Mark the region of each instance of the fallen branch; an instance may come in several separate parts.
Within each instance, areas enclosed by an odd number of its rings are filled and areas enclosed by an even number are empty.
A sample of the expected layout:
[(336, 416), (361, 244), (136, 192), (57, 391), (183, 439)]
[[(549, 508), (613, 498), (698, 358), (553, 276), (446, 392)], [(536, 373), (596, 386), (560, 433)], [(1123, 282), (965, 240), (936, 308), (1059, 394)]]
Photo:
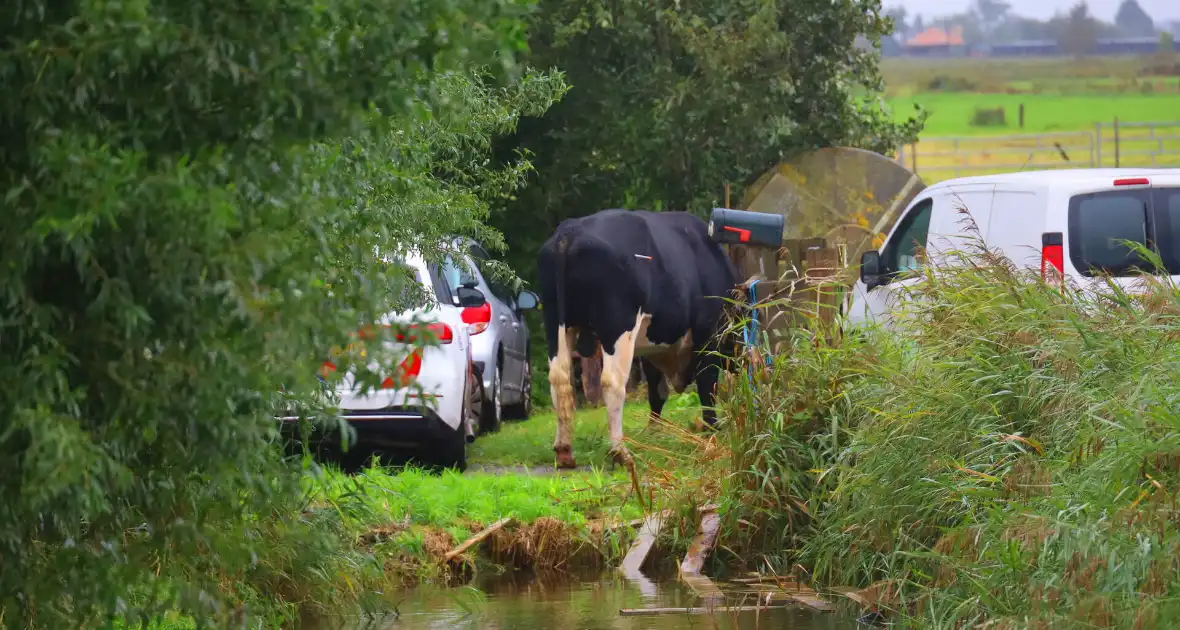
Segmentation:
[(445, 562), (449, 562), (459, 555), (465, 552), (474, 546), (480, 543), (492, 534), (501, 529), (511, 521), (511, 518), (502, 518), (474, 535), (447, 553), (444, 557)]

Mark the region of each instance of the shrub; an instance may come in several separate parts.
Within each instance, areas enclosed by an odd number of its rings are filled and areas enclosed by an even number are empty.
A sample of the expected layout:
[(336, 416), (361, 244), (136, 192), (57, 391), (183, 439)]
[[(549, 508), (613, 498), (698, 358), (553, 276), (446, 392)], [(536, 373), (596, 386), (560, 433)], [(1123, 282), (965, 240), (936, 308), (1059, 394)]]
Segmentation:
[(1006, 126), (1006, 110), (1002, 107), (988, 108), (976, 107), (969, 124), (972, 126)]
[(491, 135), (510, 129), (521, 113), (540, 113), (561, 93), (560, 77), (529, 76), (517, 90), (497, 91), (455, 68), (516, 48), (520, 17), (511, 2), (338, 2), (322, 5), (263, 2), (31, 2), (0, 7), (0, 72), (6, 88), (0, 99), (0, 185), (4, 198), (0, 317), (0, 619), (9, 627), (81, 627), (116, 617), (139, 620), (173, 607), (202, 619), (241, 623), (247, 602), (270, 608), (314, 600), (325, 606), (357, 594), (333, 583), (353, 571), (330, 524), (304, 515), (299, 462), (280, 459), (273, 416), (276, 393), (321, 410), (314, 368), (353, 331), (397, 305), (404, 275), (377, 259), (378, 251), (430, 246), (445, 233), (465, 233), (497, 240), (483, 225), (487, 199), (520, 183), (528, 163), (492, 169), (486, 155)]
[[(942, 268), (926, 275), (909, 306), (899, 314), (897, 332), (872, 331), (837, 348), (810, 343), (800, 331), (789, 355), (775, 356), (767, 377), (739, 387), (724, 417), (745, 453), (735, 453), (734, 476), (729, 488), (731, 524), (742, 518), (753, 525), (731, 535), (740, 554), (763, 550), (762, 562), (779, 571), (804, 566), (821, 584), (863, 587), (885, 579), (900, 587), (900, 597), (889, 608), (915, 625), (935, 627), (1096, 625), (1106, 627), (1146, 627), (1177, 612), (1180, 536), (1176, 498), (1180, 480), (1180, 418), (1175, 411), (1180, 350), (1180, 291), (1166, 278), (1147, 278), (1147, 292), (1133, 297), (1111, 283), (1100, 292), (1056, 289), (983, 249), (970, 257), (976, 264)], [(740, 413), (755, 402), (760, 413)]]

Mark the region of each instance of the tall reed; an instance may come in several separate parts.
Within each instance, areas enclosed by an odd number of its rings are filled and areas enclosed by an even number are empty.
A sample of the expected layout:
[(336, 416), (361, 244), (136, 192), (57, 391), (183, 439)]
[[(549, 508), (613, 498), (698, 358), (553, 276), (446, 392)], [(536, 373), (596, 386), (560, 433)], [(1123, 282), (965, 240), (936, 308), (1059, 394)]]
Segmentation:
[(782, 350), (748, 376), (749, 359), (728, 383), (721, 407), (733, 456), (725, 486), (728, 511), (726, 546), (752, 565), (799, 574), (823, 585), (864, 587), (886, 579), (898, 587), (898, 596), (885, 604), (904, 619), (926, 627), (963, 627), (991, 621), (999, 627), (1152, 627), (1180, 611), (1177, 598), (1180, 509), (1176, 502), (1180, 477), (1180, 291), (1165, 277), (1144, 276), (1135, 295), (1108, 280), (1097, 290), (1055, 287), (976, 242), (938, 268), (930, 268), (895, 317), (895, 329), (846, 334), (838, 345), (820, 344), (808, 331), (793, 330)]

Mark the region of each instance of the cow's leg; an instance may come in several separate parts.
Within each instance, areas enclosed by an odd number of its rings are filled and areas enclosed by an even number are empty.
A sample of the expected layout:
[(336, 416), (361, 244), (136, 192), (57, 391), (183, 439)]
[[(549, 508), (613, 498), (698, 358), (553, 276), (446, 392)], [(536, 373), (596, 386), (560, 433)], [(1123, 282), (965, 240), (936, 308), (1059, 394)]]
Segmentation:
[(618, 463), (632, 466), (631, 457), (623, 442), (623, 407), (625, 402), (627, 382), (632, 364), (636, 339), (645, 329), (648, 317), (639, 311), (632, 328), (622, 333), (614, 342), (611, 348), (604, 347), (602, 380), (603, 396), (607, 411), (611, 444), (610, 451), (612, 458)]
[(573, 359), (572, 352), (577, 333), (576, 329), (568, 329), (564, 326), (558, 326), (556, 332), (556, 351), (550, 359), (549, 366), (549, 377), (552, 398), (557, 412), (557, 428), (554, 446), (557, 468), (576, 468), (576, 461), (572, 453), (572, 437), (575, 412), (575, 399), (572, 378)]
[(716, 387), (720, 376), (722, 362), (720, 358), (707, 351), (698, 356), (696, 382), (699, 397), (702, 407), (702, 414), (705, 425), (709, 428), (714, 428), (716, 424), (716, 412), (714, 408)]
[(660, 421), (662, 409), (668, 397), (668, 387), (663, 372), (654, 364), (646, 359), (640, 359), (641, 367), (648, 386), (648, 397), (650, 409), (650, 422)]

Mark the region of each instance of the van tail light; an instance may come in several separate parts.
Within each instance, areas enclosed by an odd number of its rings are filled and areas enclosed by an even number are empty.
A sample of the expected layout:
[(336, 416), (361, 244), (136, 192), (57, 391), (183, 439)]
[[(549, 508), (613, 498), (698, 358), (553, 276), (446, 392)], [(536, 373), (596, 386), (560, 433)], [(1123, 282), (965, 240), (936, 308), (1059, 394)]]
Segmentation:
[[(1042, 280), (1048, 281), (1052, 279), (1054, 283), (1063, 277), (1064, 262), (1063, 251), (1063, 235), (1059, 232), (1042, 233), (1041, 273)], [(1049, 271), (1050, 265), (1053, 269), (1051, 279)]]
[(461, 317), (462, 321), (468, 325), (469, 329), (469, 334), (474, 335), (480, 334), (486, 330), (490, 324), (492, 313), (490, 304), (486, 303), (478, 307), (469, 307), (462, 310)]
[(1115, 179), (1113, 184), (1115, 186), (1149, 185), (1150, 182), (1148, 178), (1139, 177), (1137, 178), (1125, 178)]

